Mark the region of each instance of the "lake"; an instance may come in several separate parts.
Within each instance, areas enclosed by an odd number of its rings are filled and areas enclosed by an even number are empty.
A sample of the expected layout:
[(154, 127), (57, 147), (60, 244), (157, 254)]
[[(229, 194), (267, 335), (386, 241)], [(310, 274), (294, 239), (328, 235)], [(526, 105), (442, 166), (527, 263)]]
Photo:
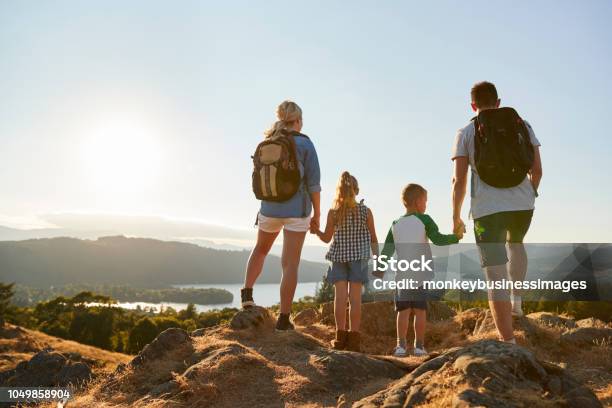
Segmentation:
[[(173, 285), (173, 287), (182, 288), (212, 288), (225, 289), (233, 294), (233, 303), (207, 305), (196, 305), (197, 312), (202, 312), (214, 309), (232, 308), (241, 308), (240, 290), (243, 284), (193, 284), (191, 285)], [(272, 306), (280, 302), (279, 283), (273, 284), (256, 284), (254, 287), (254, 298), (257, 304), (261, 306)], [(169, 302), (159, 303), (137, 302), (119, 302), (117, 306), (127, 309), (146, 308), (150, 308), (158, 312), (161, 307), (171, 307), (178, 311), (187, 308), (187, 303), (173, 303)], [(305, 296), (314, 296), (319, 282), (302, 282), (297, 284), (294, 300), (297, 300)]]

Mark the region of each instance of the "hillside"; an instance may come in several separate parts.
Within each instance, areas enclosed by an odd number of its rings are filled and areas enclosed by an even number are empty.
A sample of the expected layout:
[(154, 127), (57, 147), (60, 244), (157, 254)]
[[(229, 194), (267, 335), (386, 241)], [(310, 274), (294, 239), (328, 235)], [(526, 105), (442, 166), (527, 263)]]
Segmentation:
[[(133, 285), (139, 287), (162, 287), (174, 284), (219, 284), (242, 283), (249, 251), (229, 251), (206, 248), (186, 243), (118, 236), (87, 240), (68, 238), (56, 238), (0, 242), (0, 281), (17, 283), (37, 287), (57, 286), (77, 282), (91, 284)], [(306, 261), (301, 262), (299, 280), (305, 282), (320, 281), (325, 269), (323, 264)], [(281, 273), (280, 258), (269, 255), (259, 282), (264, 283), (279, 282)]]
[(548, 313), (536, 313), (516, 320), (518, 346), (496, 341), (490, 313), (478, 308), (456, 313), (443, 304), (432, 304), (426, 342), (432, 354), (427, 357), (394, 358), (387, 356), (394, 344), (392, 306), (390, 302), (364, 304), (364, 354), (332, 350), (327, 346), (333, 334), (328, 305), (317, 311), (311, 309), (296, 316), (297, 328), (296, 332), (274, 333), (272, 316), (265, 308), (237, 314), (230, 324), (188, 333), (179, 329), (167, 329), (127, 364), (120, 364), (113, 373), (91, 382), (69, 405), (76, 407), (278, 407), (289, 406), (328, 407), (399, 407), (403, 406), (504, 407), (599, 407), (612, 404), (612, 356), (610, 346), (612, 326), (592, 318), (578, 321)]
[(118, 364), (128, 362), (133, 356), (109, 351), (67, 340), (62, 339), (37, 331), (27, 329), (17, 326), (6, 324), (0, 331), (0, 372), (13, 369), (20, 363), (28, 360), (38, 353), (49, 348), (61, 353), (74, 356), (79, 355), (81, 359), (90, 362), (94, 374), (101, 374), (111, 372)]

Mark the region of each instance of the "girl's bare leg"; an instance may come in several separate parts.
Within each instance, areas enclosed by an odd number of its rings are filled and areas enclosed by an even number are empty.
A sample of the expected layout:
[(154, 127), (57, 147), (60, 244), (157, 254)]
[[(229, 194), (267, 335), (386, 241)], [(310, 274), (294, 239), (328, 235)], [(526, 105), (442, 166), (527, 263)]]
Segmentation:
[(347, 330), (346, 319), (346, 311), (348, 292), (348, 285), (347, 281), (339, 281), (334, 283), (335, 292), (334, 303), (334, 314), (336, 326), (336, 329), (343, 331)]

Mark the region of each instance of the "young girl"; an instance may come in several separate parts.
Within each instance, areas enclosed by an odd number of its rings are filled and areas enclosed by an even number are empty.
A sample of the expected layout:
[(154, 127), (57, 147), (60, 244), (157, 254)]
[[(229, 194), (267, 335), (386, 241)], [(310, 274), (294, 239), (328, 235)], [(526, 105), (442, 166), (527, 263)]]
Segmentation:
[[(325, 258), (333, 263), (327, 273), (327, 281), (334, 284), (335, 290), (334, 308), (336, 327), (336, 338), (332, 343), (333, 348), (341, 350), (360, 351), (360, 339), (359, 330), (361, 315), (361, 301), (362, 285), (368, 283), (368, 261), (371, 255), (371, 249), (378, 255), (378, 244), (372, 212), (361, 202), (355, 201), (359, 191), (357, 179), (345, 170), (341, 175), (337, 185), (333, 206), (328, 213), (325, 231), (315, 231), (322, 241), (328, 243), (333, 239)], [(350, 304), (350, 331), (347, 331), (346, 313), (347, 297)]]

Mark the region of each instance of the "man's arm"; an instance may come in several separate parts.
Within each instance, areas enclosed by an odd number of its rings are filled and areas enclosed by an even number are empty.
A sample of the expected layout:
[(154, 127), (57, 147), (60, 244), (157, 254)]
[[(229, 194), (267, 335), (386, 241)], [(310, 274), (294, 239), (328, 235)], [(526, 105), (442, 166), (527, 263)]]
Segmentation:
[(529, 173), (531, 182), (533, 186), (536, 191), (538, 190), (543, 173), (539, 146), (534, 146), (534, 161), (531, 168)]
[(459, 228), (465, 228), (465, 225), (461, 219), (461, 211), (466, 192), (467, 186), (468, 168), (469, 166), (467, 157), (464, 156), (454, 157), (454, 173), (452, 183), (452, 199), (454, 232), (457, 233)]

